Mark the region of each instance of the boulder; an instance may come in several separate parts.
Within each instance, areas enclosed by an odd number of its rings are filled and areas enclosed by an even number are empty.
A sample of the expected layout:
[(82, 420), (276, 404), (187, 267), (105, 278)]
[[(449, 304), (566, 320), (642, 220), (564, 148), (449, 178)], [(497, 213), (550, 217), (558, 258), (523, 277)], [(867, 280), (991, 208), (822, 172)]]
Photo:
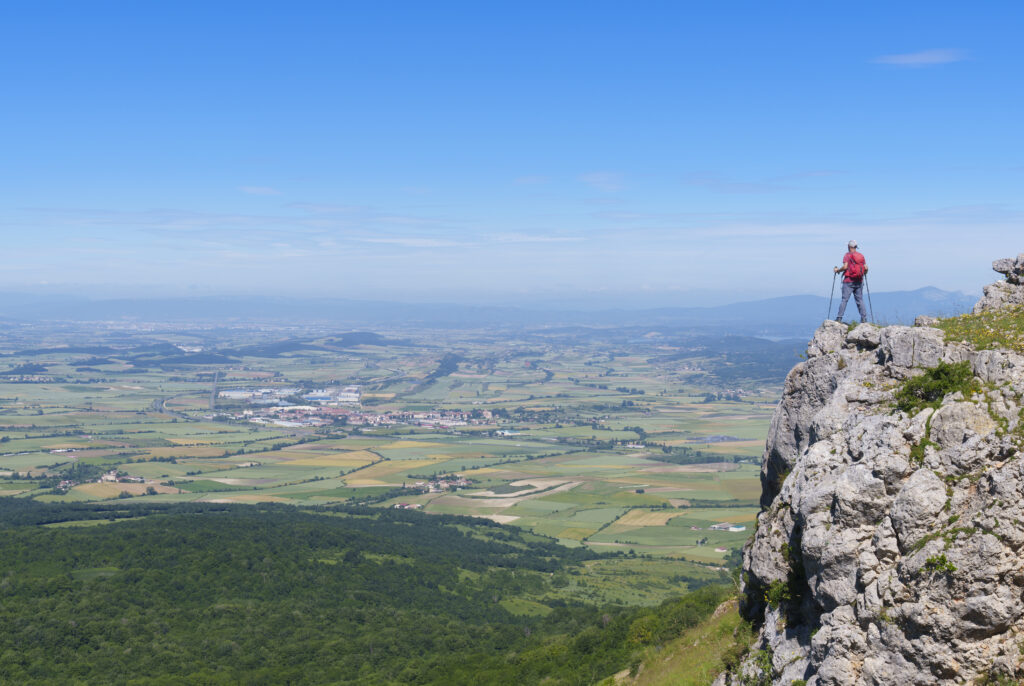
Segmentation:
[(881, 329), (873, 324), (863, 323), (858, 325), (849, 332), (846, 337), (846, 341), (861, 348), (868, 349), (873, 349), (879, 346), (880, 341)]
[(972, 310), (974, 314), (995, 310), (1011, 306), (1016, 306), (1024, 304), (1024, 288), (1018, 283), (1006, 281), (991, 284), (983, 288), (983, 297), (977, 302)]
[(908, 369), (918, 367), (926, 368), (935, 366), (942, 360), (944, 351), (944, 332), (934, 328), (916, 328), (901, 326), (892, 326), (883, 329), (880, 335), (880, 347), (885, 362), (892, 366)]
[(935, 519), (943, 509), (947, 499), (945, 484), (931, 470), (922, 468), (913, 473), (905, 483), (893, 503), (890, 516), (901, 550), (905, 551), (922, 538), (935, 530)]
[(807, 356), (811, 358), (839, 351), (847, 339), (847, 327), (839, 322), (829, 320), (816, 330), (811, 341), (808, 345)]
[(1020, 254), (1015, 258), (1003, 258), (993, 261), (992, 266), (993, 270), (1004, 275), (1008, 283), (1015, 285), (1020, 285), (1024, 280), (1024, 254)]
[(940, 407), (931, 418), (930, 439), (944, 449), (958, 450), (971, 436), (985, 435), (997, 428), (997, 424), (984, 408), (972, 402), (951, 402)]

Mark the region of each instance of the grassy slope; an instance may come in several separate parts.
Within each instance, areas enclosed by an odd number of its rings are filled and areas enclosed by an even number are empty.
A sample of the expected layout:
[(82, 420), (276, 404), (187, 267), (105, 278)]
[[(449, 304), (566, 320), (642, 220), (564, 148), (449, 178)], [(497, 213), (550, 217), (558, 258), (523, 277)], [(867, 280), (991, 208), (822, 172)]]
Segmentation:
[(754, 635), (749, 625), (739, 617), (736, 599), (731, 599), (719, 607), (713, 616), (687, 632), (681, 637), (664, 646), (660, 650), (648, 649), (634, 677), (627, 670), (602, 682), (602, 686), (709, 686), (728, 664), (733, 664), (753, 641)]
[(1020, 353), (1024, 352), (1024, 306), (1012, 306), (997, 310), (974, 314), (967, 314), (942, 320), (936, 325), (945, 332), (947, 342), (962, 341), (969, 343), (979, 349), (989, 349), (1004, 348)]

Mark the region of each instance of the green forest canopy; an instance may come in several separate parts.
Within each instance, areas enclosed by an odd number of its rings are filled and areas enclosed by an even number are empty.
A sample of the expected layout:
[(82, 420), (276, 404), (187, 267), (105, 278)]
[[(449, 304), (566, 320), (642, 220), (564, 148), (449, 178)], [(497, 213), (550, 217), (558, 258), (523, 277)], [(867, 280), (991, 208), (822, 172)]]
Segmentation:
[[(0, 626), (0, 681), (6, 683), (247, 684), (502, 684), (513, 683), (590, 684), (628, 666), (642, 648), (672, 639), (707, 616), (732, 591), (728, 586), (709, 586), (655, 608), (601, 607), (546, 598), (552, 576), (597, 555), (583, 548), (569, 549), (487, 521), (403, 511), (340, 507), (308, 513), (290, 507), (200, 504), (107, 508), (92, 505), (50, 506), (19, 499), (1, 498), (0, 507)], [(501, 603), (515, 597), (545, 606), (545, 613), (515, 615)], [(97, 526), (47, 527), (41, 523), (95, 519)]]

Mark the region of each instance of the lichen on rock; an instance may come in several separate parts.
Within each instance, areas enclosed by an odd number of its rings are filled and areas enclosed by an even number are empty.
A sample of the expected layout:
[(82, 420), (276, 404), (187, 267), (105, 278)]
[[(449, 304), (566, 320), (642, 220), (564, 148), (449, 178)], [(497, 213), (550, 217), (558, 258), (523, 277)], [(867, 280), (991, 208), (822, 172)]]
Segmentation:
[[(720, 675), (718, 686), (742, 684), (755, 668), (777, 686), (806, 680), (807, 686), (1001, 683), (1024, 676), (1024, 462), (1024, 356), (1008, 350), (977, 350), (967, 343), (947, 341), (934, 320), (920, 320), (915, 327), (861, 325), (851, 330), (835, 322), (825, 322), (808, 345), (808, 359), (791, 370), (771, 423), (762, 465), (762, 513), (744, 555), (742, 611), (759, 626), (758, 642), (735, 674)], [(968, 364), (975, 380), (967, 387), (906, 412), (896, 408), (895, 396), (904, 383), (941, 364)], [(976, 312), (1024, 302), (1024, 257), (995, 262), (994, 266), (1007, 280), (986, 288)], [(770, 674), (765, 675), (764, 655), (770, 656)]]

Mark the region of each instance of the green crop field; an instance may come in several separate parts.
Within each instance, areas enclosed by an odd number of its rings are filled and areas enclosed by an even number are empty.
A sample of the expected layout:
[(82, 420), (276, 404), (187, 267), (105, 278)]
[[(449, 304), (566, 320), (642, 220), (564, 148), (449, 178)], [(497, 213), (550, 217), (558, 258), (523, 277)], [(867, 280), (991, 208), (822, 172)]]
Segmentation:
[[(280, 502), (304, 505), (358, 502), (380, 507), (409, 506), (430, 513), (484, 517), (574, 546), (629, 551), (659, 559), (716, 565), (741, 547), (749, 533), (709, 530), (721, 521), (751, 526), (759, 497), (758, 462), (780, 383), (779, 378), (716, 379), (716, 357), (700, 349), (680, 364), (686, 345), (596, 335), (526, 334), (498, 337), (482, 332), (403, 332), (399, 344), (337, 346), (331, 333), (307, 335), (297, 347), (273, 331), (230, 330), (193, 337), (172, 331), (143, 334), (77, 332), (77, 336), (105, 354), (61, 352), (61, 332), (46, 338), (46, 353), (36, 353), (28, 341), (7, 341), (9, 369), (32, 363), (44, 370), (36, 379), (0, 378), (0, 495), (64, 503), (138, 497), (155, 502)], [(214, 394), (214, 377), (219, 391), (259, 388), (291, 389), (292, 397), (269, 405), (287, 405), (310, 389), (357, 385), (363, 402), (328, 412), (323, 422), (283, 421), (265, 406)], [(204, 345), (237, 362), (183, 364), (170, 345)]]

